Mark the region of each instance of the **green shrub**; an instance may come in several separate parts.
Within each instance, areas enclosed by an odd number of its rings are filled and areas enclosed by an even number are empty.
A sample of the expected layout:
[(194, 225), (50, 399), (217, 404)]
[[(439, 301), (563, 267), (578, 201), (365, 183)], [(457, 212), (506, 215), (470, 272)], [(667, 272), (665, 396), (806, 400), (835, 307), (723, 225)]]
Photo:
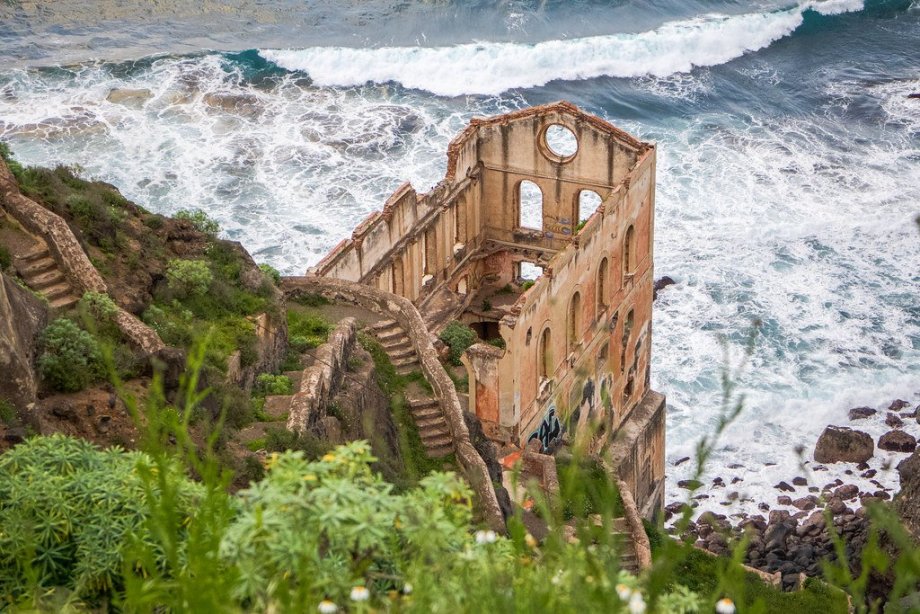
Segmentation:
[(293, 383), (290, 378), (284, 375), (260, 374), (256, 379), (256, 393), (267, 396), (270, 395), (290, 395), (293, 391)]
[(10, 268), (12, 264), (12, 257), (10, 251), (4, 246), (0, 244), (0, 271), (4, 271)]
[(204, 295), (210, 287), (213, 280), (213, 275), (206, 262), (198, 260), (191, 260), (173, 259), (168, 264), (166, 274), (169, 288), (181, 297), (192, 297)]
[(271, 427), (266, 430), (265, 449), (270, 452), (277, 452), (294, 451), (302, 453), (306, 460), (317, 460), (332, 449), (332, 445), (310, 433), (298, 434), (283, 427)]
[(97, 323), (112, 322), (119, 311), (118, 307), (108, 294), (104, 293), (90, 292), (86, 292), (81, 298), (79, 302), (79, 308), (92, 317)]
[(295, 296), (292, 301), (300, 305), (307, 307), (319, 307), (325, 305), (330, 304), (330, 301), (322, 295), (313, 293), (303, 293)]
[(16, 409), (12, 402), (4, 398), (0, 398), (0, 422), (9, 425), (14, 421), (17, 415)]
[(178, 220), (184, 220), (190, 222), (198, 231), (215, 237), (220, 231), (219, 223), (215, 220), (209, 217), (207, 213), (199, 209), (192, 210), (180, 210), (173, 217)]
[(535, 284), (535, 280), (525, 280), (521, 285), (522, 291), (525, 291), (532, 287)]
[(276, 286), (280, 284), (281, 280), (281, 276), (280, 272), (269, 264), (264, 263), (259, 265), (260, 270), (273, 282)]
[[(0, 569), (0, 594), (8, 599), (23, 595), (33, 583), (49, 588), (57, 586), (75, 590), (79, 598), (115, 590), (122, 586), (123, 554), (131, 544), (139, 543), (149, 548), (157, 565), (155, 541), (147, 522), (149, 498), (158, 496), (157, 491), (147, 491), (138, 472), (150, 466), (150, 458), (140, 452), (126, 452), (116, 447), (102, 450), (89, 442), (57, 434), (32, 438), (0, 456)], [(169, 476), (164, 476), (178, 485), (178, 496), (171, 500), (176, 515), (181, 518), (190, 510), (201, 488), (186, 478), (176, 463), (168, 466)]]
[(0, 158), (2, 158), (18, 181), (20, 183), (20, 177), (23, 175), (24, 169), (21, 164), (14, 159), (11, 148), (9, 146), (6, 142), (0, 141)]
[(501, 337), (496, 337), (488, 341), (488, 344), (501, 349), (506, 349), (506, 344), (505, 340)]
[(43, 351), (38, 360), (39, 370), (43, 379), (55, 390), (66, 392), (73, 392), (81, 390), (98, 379), (103, 372), (100, 347), (95, 338), (89, 333), (81, 329), (73, 322), (64, 318), (57, 318), (44, 330), (42, 337)]
[(289, 308), (287, 313), (289, 345), (298, 352), (303, 352), (309, 349), (317, 347), (326, 341), (332, 328), (331, 324), (320, 316), (304, 312), (297, 309)]
[(477, 334), (472, 328), (457, 321), (453, 321), (440, 333), (439, 338), (450, 347), (450, 360), (452, 364), (457, 365), (461, 364), (460, 358), (467, 349), (477, 341)]

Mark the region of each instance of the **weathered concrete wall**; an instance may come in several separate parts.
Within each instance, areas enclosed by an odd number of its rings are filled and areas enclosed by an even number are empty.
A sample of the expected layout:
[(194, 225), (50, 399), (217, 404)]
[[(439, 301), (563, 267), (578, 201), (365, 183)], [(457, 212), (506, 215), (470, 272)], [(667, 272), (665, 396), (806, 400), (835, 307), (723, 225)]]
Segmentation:
[(423, 373), (433, 389), (450, 432), (456, 458), (476, 497), (477, 508), (482, 514), (486, 523), (495, 530), (505, 531), (504, 519), (485, 463), (473, 446), (464, 420), (462, 408), (453, 383), (441, 364), (421, 315), (409, 299), (368, 286), (331, 278), (308, 276), (282, 278), (282, 290), (289, 295), (303, 292), (320, 294), (334, 300), (339, 300), (358, 305), (396, 320), (406, 332), (419, 358)]
[(19, 287), (6, 275), (0, 272), (0, 399), (9, 400), (16, 408), (23, 408), (36, 400), (37, 378), (32, 367), (37, 338), (47, 323), (47, 307), (29, 292)]
[[(58, 265), (73, 287), (81, 293), (90, 292), (108, 293), (106, 284), (89, 259), (68, 225), (61, 217), (21, 194), (15, 178), (3, 160), (0, 160), (0, 204), (26, 229), (44, 240)], [(114, 321), (127, 339), (147, 356), (151, 356), (167, 348), (156, 332), (131, 314), (120, 307)]]
[(287, 425), (289, 430), (302, 434), (316, 427), (319, 418), (325, 415), (325, 411), (332, 398), (337, 394), (342, 384), (347, 367), (346, 360), (354, 348), (356, 337), (356, 322), (354, 318), (343, 318), (330, 334), (328, 340), (316, 350), (314, 365), (304, 370), (299, 390), (292, 397)]

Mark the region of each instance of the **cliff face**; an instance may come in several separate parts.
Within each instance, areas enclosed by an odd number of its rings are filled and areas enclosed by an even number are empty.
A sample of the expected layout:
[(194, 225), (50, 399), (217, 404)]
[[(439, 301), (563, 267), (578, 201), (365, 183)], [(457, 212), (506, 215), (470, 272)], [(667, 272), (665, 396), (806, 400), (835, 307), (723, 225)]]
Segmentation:
[(46, 325), (47, 319), (47, 309), (42, 301), (13, 282), (11, 278), (0, 272), (0, 374), (0, 398), (8, 400), (16, 407), (23, 407), (35, 401), (37, 389), (37, 377), (32, 367), (36, 345), (37, 337)]
[(901, 462), (897, 467), (900, 479), (901, 489), (894, 502), (894, 506), (904, 525), (916, 540), (920, 543), (920, 451), (915, 451), (911, 456)]

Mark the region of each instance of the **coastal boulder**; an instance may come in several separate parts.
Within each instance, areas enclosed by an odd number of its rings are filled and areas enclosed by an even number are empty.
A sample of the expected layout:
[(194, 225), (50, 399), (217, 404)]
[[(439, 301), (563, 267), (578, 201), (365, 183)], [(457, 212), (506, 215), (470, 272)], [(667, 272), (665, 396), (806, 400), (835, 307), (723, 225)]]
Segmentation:
[(868, 407), (862, 406), (864, 407), (859, 407), (851, 408), (848, 413), (849, 420), (854, 420), (863, 419), (867, 418), (877, 413), (875, 409)]
[(827, 427), (818, 439), (814, 453), (815, 462), (824, 463), (850, 462), (857, 463), (864, 462), (870, 459), (874, 453), (874, 443), (872, 437), (867, 433), (844, 427), (832, 426)]
[(881, 436), (879, 440), (879, 448), (887, 451), (906, 452), (913, 452), (916, 448), (917, 442), (915, 437), (901, 430), (892, 430)]
[(897, 465), (900, 482), (900, 491), (894, 500), (894, 508), (900, 517), (905, 526), (916, 539), (920, 540), (920, 451), (916, 451), (910, 456)]

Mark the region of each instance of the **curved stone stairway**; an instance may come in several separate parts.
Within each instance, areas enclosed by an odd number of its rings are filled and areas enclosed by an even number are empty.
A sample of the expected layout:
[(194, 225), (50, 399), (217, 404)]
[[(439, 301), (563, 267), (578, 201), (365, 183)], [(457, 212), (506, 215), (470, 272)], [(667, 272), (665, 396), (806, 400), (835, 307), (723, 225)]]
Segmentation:
[[(429, 394), (417, 393), (413, 395), (407, 394), (406, 400), (418, 430), (427, 455), (431, 458), (441, 458), (453, 452), (453, 444), (447, 424), (440, 407), (439, 399)], [(370, 332), (375, 336), (387, 354), (398, 374), (404, 376), (421, 370), (418, 356), (406, 332), (395, 320), (386, 319), (369, 327)]]
[(47, 299), (51, 307), (55, 309), (66, 309), (79, 301), (80, 297), (66, 278), (47, 246), (42, 241), (37, 241), (34, 249), (19, 257), (14, 257), (14, 265), (27, 286)]

